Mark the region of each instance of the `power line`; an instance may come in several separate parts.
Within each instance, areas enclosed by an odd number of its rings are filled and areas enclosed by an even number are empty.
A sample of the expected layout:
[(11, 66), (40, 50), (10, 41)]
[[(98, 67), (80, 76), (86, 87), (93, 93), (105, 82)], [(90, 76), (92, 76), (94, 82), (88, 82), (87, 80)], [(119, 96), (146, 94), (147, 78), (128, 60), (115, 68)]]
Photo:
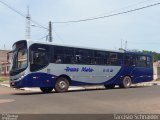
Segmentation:
[(148, 45), (155, 44), (160, 44), (160, 42), (146, 42), (148, 41), (143, 42), (139, 42), (131, 41), (126, 41), (131, 44), (137, 44), (135, 45), (140, 44), (150, 44)]
[(64, 43), (64, 41), (60, 35), (59, 35), (55, 29), (56, 28), (53, 29), (55, 34), (59, 40), (61, 40), (62, 43)]
[[(13, 11), (26, 19), (27, 19), (26, 16), (27, 15), (25, 15), (11, 6), (5, 2), (0, 0), (0, 4), (1, 3)], [(45, 27), (36, 21), (32, 19), (30, 19), (30, 21), (39, 26), (45, 29), (49, 29)]]
[[(52, 22), (57, 24), (64, 23), (62, 24), (67, 23), (75, 23), (89, 21), (100, 19), (102, 19), (115, 16), (124, 14), (140, 10), (151, 7), (159, 5), (160, 3), (156, 3), (154, 4), (153, 4), (146, 6), (130, 10), (126, 11), (113, 14), (102, 16), (98, 17), (94, 17), (85, 19), (78, 20), (74, 20), (59, 22)], [(0, 4), (1, 3), (7, 7), (21, 16), (25, 18), (27, 17), (24, 15), (24, 14), (12, 7), (8, 4), (3, 1), (0, 0)], [(36, 21), (32, 19), (31, 20), (31, 21), (42, 28), (47, 29), (49, 28), (43, 26), (43, 25), (40, 24)], [(140, 2), (136, 4), (128, 6), (126, 7), (129, 7), (143, 3), (148, 1), (150, 0), (145, 0), (147, 1)]]
[[(144, 0), (146, 1), (142, 1), (137, 3), (131, 4), (127, 6), (125, 6), (121, 8), (115, 9), (109, 12), (106, 12), (102, 14), (95, 16), (94, 17), (102, 16), (103, 15), (111, 13), (122, 10), (135, 6), (145, 3), (150, 1), (152, 0)], [(92, 16), (92, 18), (93, 18), (93, 17)]]
[(46, 35), (42, 37), (37, 40), (41, 40), (45, 38), (47, 40), (48, 35)]
[(100, 19), (108, 18), (111, 17), (120, 15), (133, 12), (136, 11), (137, 11), (151, 7), (155, 6), (160, 5), (160, 3), (154, 3), (156, 4), (152, 4), (147, 6), (141, 7), (134, 9), (126, 11), (113, 14), (103, 16), (91, 18), (83, 19), (79, 20), (75, 20), (60, 22), (54, 22), (52, 23), (59, 24), (72, 23), (84, 22), (89, 21)]
[(1, 3), (7, 7), (21, 16), (26, 18), (26, 16), (22, 13), (12, 7), (6, 3), (2, 1), (0, 1), (0, 3)]

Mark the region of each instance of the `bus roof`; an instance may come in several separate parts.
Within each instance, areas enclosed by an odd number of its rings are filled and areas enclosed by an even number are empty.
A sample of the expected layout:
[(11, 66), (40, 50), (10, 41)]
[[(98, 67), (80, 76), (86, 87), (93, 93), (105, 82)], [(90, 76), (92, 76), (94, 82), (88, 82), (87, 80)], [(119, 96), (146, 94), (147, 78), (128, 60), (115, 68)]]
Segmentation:
[(85, 49), (94, 50), (107, 51), (116, 52), (123, 53), (126, 51), (122, 50), (116, 50), (104, 49), (93, 47), (87, 47), (74, 45), (62, 44), (50, 42), (43, 42), (35, 41), (27, 40), (28, 43), (32, 44), (36, 43), (50, 45), (54, 45), (67, 47), (80, 48)]
[[(132, 51), (120, 50), (116, 50), (104, 49), (92, 47), (87, 47), (72, 45), (62, 44), (50, 42), (41, 42), (34, 40), (36, 41), (30, 40), (25, 40), (30, 44), (34, 44), (35, 43), (49, 45), (54, 45), (68, 47), (78, 48), (85, 49), (93, 50), (106, 51), (115, 52), (122, 53), (133, 54), (148, 55), (152, 55), (148, 53), (144, 53), (140, 51)], [(19, 41), (21, 41), (20, 39)]]

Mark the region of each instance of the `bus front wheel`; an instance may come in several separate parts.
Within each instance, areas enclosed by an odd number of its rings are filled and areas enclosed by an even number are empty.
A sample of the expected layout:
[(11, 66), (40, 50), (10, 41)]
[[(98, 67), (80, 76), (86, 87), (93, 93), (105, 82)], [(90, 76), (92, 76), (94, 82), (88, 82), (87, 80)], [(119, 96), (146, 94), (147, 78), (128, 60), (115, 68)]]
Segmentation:
[(132, 80), (129, 76), (125, 76), (122, 81), (122, 84), (119, 85), (120, 88), (130, 88), (132, 84)]
[(40, 90), (44, 93), (48, 93), (52, 92), (53, 88), (54, 87), (40, 87)]
[(55, 87), (55, 91), (59, 93), (67, 92), (69, 87), (69, 82), (67, 78), (63, 77), (59, 77), (56, 82)]

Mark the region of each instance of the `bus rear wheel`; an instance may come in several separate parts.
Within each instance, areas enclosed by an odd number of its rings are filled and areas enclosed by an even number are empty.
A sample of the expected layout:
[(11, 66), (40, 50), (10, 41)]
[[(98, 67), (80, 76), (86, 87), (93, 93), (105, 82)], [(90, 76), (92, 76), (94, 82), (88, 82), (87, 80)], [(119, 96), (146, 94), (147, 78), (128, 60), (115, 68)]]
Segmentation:
[(59, 93), (67, 92), (69, 87), (69, 82), (67, 78), (63, 77), (59, 77), (56, 82), (55, 86), (55, 90), (58, 94)]
[(48, 93), (52, 92), (53, 88), (54, 87), (40, 87), (40, 90), (44, 93)]
[(130, 88), (132, 84), (132, 80), (129, 76), (125, 76), (122, 81), (122, 84), (118, 86), (121, 88)]

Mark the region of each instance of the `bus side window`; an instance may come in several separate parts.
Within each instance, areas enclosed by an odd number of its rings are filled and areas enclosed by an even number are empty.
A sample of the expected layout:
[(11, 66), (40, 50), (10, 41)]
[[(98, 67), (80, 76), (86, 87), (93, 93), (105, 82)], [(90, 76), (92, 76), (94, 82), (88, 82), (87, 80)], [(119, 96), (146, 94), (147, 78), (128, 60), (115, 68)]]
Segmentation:
[(105, 65), (105, 63), (106, 63), (104, 59), (105, 59), (105, 52), (103, 51), (95, 51), (95, 55), (94, 58), (95, 56), (95, 61), (96, 65)]
[(32, 58), (31, 63), (31, 64), (44, 65), (48, 64), (49, 60), (47, 55), (48, 54), (44, 52), (40, 52), (32, 51), (31, 54), (32, 57), (30, 58)]
[(30, 68), (31, 72), (32, 72), (42, 69), (42, 68), (47, 66), (49, 64), (50, 60), (50, 51), (49, 47), (45, 46), (47, 45), (38, 44), (34, 44), (30, 46)]
[(55, 63), (62, 63), (62, 60), (60, 56), (57, 56), (55, 59)]
[(118, 65), (118, 62), (117, 53), (110, 53), (109, 59), (110, 65)]
[(135, 66), (136, 64), (136, 59), (134, 55), (125, 55), (124, 58), (124, 65), (127, 66)]
[(67, 55), (64, 57), (65, 63), (66, 64), (73, 64), (74, 62), (73, 56), (71, 55)]
[(82, 57), (80, 56), (82, 55), (75, 55), (76, 57), (76, 63), (80, 63)]
[(133, 64), (132, 61), (132, 56), (130, 55), (125, 55), (124, 60), (125, 67), (126, 66), (131, 66)]
[(147, 59), (146, 61), (146, 56), (137, 56), (137, 66), (140, 67), (146, 67), (147, 65), (147, 61), (146, 63)]
[(64, 63), (67, 64), (73, 64), (74, 62), (73, 55), (74, 57), (74, 48), (68, 47), (64, 47)]
[(104, 65), (109, 65), (109, 53), (107, 52), (105, 52), (104, 61)]
[(147, 62), (146, 60), (147, 64), (147, 67), (150, 67), (151, 65), (151, 60), (152, 62), (151, 57), (147, 57)]
[(52, 57), (53, 61), (52, 59), (53, 63), (60, 63), (64, 62), (63, 58), (64, 54), (64, 47), (56, 46), (54, 46), (54, 50), (52, 51), (54, 51), (52, 55), (55, 57)]

